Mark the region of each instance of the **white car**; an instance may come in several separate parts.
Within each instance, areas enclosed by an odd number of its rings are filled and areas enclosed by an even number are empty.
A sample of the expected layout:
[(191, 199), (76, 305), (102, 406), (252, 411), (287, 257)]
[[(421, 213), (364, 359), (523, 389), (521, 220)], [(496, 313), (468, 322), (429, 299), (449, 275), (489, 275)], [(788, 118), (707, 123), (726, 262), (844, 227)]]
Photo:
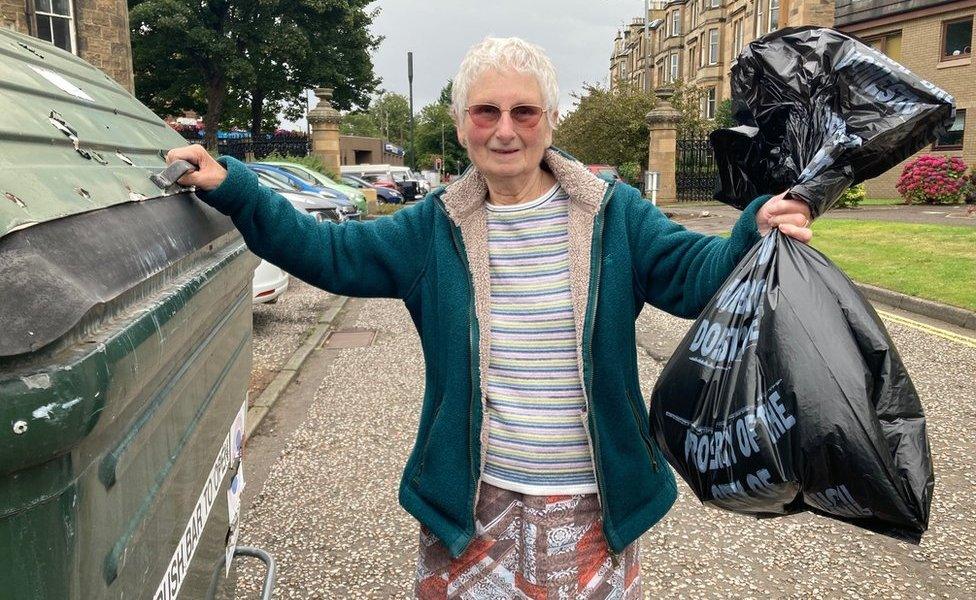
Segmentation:
[[(261, 183), (274, 189), (296, 208), (308, 213), (320, 221), (343, 222), (347, 220), (345, 214), (340, 211), (338, 205), (330, 200), (315, 194), (299, 192), (292, 189), (286, 182), (282, 182), (259, 171), (257, 175)], [(288, 288), (289, 278), (288, 274), (278, 267), (263, 260), (255, 270), (252, 282), (252, 300), (253, 304), (268, 303), (274, 303)]]
[(252, 283), (252, 303), (256, 304), (265, 303), (274, 303), (287, 290), (289, 283), (289, 275), (278, 267), (266, 261), (262, 260), (254, 272)]

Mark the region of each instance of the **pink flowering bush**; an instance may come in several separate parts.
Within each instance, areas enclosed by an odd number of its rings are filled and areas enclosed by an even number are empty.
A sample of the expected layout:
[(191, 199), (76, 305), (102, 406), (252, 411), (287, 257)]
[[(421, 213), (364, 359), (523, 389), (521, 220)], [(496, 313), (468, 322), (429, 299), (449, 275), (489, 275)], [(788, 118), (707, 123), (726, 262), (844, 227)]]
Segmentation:
[(898, 191), (908, 204), (918, 203), (933, 204), (954, 204), (962, 201), (968, 178), (966, 174), (967, 166), (961, 158), (932, 155), (922, 155), (909, 162), (903, 170), (896, 185)]

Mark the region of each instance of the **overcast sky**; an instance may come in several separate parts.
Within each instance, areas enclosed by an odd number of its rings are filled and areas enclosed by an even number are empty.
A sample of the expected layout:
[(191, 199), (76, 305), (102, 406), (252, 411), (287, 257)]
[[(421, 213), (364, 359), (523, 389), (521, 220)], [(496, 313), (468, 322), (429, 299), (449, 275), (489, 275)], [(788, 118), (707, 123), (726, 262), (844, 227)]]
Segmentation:
[(382, 9), (373, 24), (372, 32), (386, 37), (374, 54), (374, 68), (385, 90), (408, 95), (407, 51), (414, 52), (414, 110), (419, 112), (422, 107), (435, 100), (444, 84), (454, 75), (463, 56), (469, 47), (487, 36), (503, 37), (518, 36), (544, 47), (556, 67), (560, 91), (560, 110), (565, 113), (572, 105), (571, 92), (581, 90), (583, 83), (606, 83), (613, 40), (616, 30), (643, 12), (643, 0), (380, 0), (369, 6)]

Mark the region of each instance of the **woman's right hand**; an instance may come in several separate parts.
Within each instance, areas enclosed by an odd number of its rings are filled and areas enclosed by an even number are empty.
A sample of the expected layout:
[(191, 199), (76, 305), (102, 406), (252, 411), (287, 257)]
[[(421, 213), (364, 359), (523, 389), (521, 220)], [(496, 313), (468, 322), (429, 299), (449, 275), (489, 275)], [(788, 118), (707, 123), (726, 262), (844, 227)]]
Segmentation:
[(212, 157), (202, 145), (195, 144), (172, 149), (167, 153), (165, 158), (167, 165), (179, 160), (184, 160), (195, 166), (196, 170), (185, 175), (179, 179), (178, 183), (184, 186), (195, 186), (198, 190), (206, 192), (214, 190), (223, 182), (227, 175), (226, 169)]

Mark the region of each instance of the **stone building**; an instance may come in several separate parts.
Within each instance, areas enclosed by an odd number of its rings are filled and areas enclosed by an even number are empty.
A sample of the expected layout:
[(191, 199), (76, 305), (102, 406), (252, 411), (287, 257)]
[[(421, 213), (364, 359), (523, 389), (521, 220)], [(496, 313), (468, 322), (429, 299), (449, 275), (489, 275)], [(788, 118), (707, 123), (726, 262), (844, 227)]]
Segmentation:
[[(939, 86), (954, 96), (957, 106), (955, 121), (947, 134), (920, 152), (962, 157), (968, 166), (976, 165), (976, 135), (968, 131), (968, 122), (976, 122), (976, 66), (972, 62), (973, 28), (976, 0), (836, 0), (836, 28), (856, 36), (908, 68), (917, 75)], [(868, 196), (875, 198), (898, 198), (895, 185), (905, 163), (866, 183)]]
[(645, 79), (644, 60), (650, 67), (647, 72), (651, 88), (663, 87), (678, 81), (703, 88), (706, 92), (702, 107), (703, 117), (712, 118), (719, 103), (730, 96), (729, 73), (732, 62), (744, 45), (762, 35), (778, 28), (803, 24), (832, 26), (834, 15), (834, 0), (671, 0), (651, 4), (648, 13), (648, 41), (644, 40), (644, 19), (638, 17), (626, 28), (618, 32), (614, 42), (609, 79), (611, 89), (624, 82), (643, 87)]
[(399, 166), (404, 166), (404, 152), (398, 147), (379, 138), (341, 135), (339, 137), (340, 165), (372, 164), (387, 164)]
[(132, 93), (134, 84), (127, 4), (126, 0), (0, 0), (0, 27), (4, 27), (42, 39), (78, 56), (99, 68)]
[[(955, 122), (947, 134), (920, 152), (961, 156), (968, 165), (976, 165), (976, 135), (966, 135), (967, 121), (976, 118), (976, 68), (971, 59), (975, 0), (671, 0), (651, 5), (648, 15), (648, 39), (645, 47), (643, 19), (638, 18), (617, 33), (610, 62), (609, 82), (612, 89), (622, 83), (644, 86), (645, 48), (651, 89), (667, 86), (677, 81), (699, 86), (706, 91), (701, 111), (706, 118), (713, 117), (719, 103), (730, 96), (729, 74), (732, 63), (745, 44), (777, 28), (804, 25), (831, 26), (855, 36), (904, 65), (919, 76), (940, 86), (955, 97), (958, 110)], [(903, 164), (867, 183), (868, 197), (893, 198), (899, 196), (894, 187)]]

